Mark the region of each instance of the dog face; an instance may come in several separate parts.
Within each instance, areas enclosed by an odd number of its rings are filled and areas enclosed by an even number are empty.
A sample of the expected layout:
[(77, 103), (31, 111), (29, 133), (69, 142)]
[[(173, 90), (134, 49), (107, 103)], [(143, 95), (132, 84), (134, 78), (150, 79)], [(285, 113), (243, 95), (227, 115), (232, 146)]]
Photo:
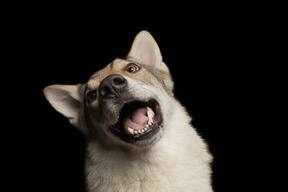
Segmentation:
[(117, 59), (92, 75), (86, 84), (72, 85), (53, 85), (49, 86), (44, 89), (44, 94), (53, 107), (69, 119), (72, 124), (80, 129), (86, 134), (88, 139), (98, 140), (102, 145), (119, 145), (119, 144), (142, 147), (150, 146), (159, 140), (165, 131), (165, 125), (169, 119), (171, 108), (170, 104), (173, 99), (173, 83), (167, 66), (162, 61), (162, 57), (158, 45), (150, 34), (146, 31), (142, 31), (136, 37), (133, 43), (130, 51), (126, 59)]

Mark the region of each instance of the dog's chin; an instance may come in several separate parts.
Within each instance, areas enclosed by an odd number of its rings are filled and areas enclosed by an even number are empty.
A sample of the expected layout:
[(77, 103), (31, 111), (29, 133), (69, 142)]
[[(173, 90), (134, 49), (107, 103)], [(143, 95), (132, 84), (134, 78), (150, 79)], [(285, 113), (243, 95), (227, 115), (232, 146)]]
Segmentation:
[(119, 112), (117, 123), (110, 127), (111, 132), (118, 138), (125, 142), (138, 146), (148, 146), (156, 142), (160, 138), (161, 130), (163, 119), (160, 106), (158, 102), (153, 99), (149, 99), (151, 100), (145, 101), (134, 100), (126, 103), (122, 106)]

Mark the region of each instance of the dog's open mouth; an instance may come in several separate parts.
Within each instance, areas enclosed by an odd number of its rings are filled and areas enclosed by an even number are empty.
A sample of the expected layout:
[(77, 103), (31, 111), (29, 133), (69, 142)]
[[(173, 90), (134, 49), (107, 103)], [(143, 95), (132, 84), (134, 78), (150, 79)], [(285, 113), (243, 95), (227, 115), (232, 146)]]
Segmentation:
[(160, 106), (157, 101), (153, 100), (149, 100), (148, 102), (138, 101), (134, 101), (126, 103), (120, 110), (118, 122), (112, 127), (112, 132), (117, 136), (124, 140), (124, 141), (132, 143), (137, 141), (146, 139), (151, 137), (157, 133), (162, 122), (162, 117), (161, 113)]

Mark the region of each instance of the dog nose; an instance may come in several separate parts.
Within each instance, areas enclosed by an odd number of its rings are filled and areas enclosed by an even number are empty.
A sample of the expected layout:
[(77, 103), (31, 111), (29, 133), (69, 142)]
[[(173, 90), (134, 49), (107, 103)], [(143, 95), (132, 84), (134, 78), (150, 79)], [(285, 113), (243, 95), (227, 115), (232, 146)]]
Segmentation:
[(114, 74), (108, 76), (101, 82), (99, 90), (100, 94), (103, 98), (110, 98), (121, 97), (121, 95), (125, 90), (127, 86), (127, 80), (122, 76), (118, 74)]

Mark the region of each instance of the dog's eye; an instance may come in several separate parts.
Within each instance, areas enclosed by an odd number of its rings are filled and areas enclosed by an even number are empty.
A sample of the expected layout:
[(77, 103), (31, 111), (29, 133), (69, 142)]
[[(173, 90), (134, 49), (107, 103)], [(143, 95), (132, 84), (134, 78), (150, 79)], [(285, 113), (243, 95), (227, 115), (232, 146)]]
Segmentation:
[(130, 63), (126, 66), (126, 70), (130, 73), (134, 73), (140, 70), (140, 67), (134, 63)]
[(90, 103), (96, 99), (97, 93), (96, 95), (96, 90), (92, 90), (94, 91), (89, 91), (87, 95), (87, 99), (89, 103)]

